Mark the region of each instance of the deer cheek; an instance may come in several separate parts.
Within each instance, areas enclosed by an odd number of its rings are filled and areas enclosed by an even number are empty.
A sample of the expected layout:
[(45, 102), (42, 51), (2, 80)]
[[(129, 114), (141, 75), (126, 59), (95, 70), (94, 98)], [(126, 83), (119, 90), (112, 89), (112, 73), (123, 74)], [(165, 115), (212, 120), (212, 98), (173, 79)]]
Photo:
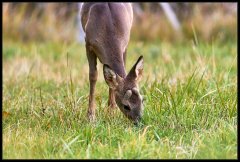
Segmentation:
[(115, 95), (115, 100), (119, 108), (120, 106), (121, 108), (122, 103), (121, 105), (121, 101), (118, 95), (116, 93)]

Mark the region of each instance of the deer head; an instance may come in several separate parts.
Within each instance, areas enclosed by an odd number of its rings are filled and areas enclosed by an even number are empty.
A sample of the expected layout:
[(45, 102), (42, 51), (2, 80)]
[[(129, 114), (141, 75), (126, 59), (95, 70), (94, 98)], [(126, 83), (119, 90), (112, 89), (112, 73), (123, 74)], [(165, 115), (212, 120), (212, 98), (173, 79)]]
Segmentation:
[(136, 63), (135, 64), (125, 78), (123, 78), (113, 71), (108, 65), (104, 64), (103, 71), (105, 80), (109, 87), (115, 90), (115, 99), (118, 106), (125, 116), (136, 123), (138, 123), (140, 120), (143, 114), (143, 99), (139, 92), (138, 83), (140, 80), (142, 76), (143, 72), (143, 56), (140, 56)]

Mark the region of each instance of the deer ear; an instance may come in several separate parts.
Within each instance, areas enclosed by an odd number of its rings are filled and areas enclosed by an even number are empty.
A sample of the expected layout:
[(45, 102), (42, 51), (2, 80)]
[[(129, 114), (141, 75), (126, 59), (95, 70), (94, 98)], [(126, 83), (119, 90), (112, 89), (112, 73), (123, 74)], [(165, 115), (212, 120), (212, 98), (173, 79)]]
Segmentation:
[(136, 79), (138, 80), (142, 77), (143, 73), (143, 64), (144, 66), (143, 61), (143, 56), (140, 56), (136, 64), (135, 72), (137, 77)]
[(135, 64), (132, 68), (130, 72), (129, 73), (129, 77), (134, 78), (134, 80), (139, 81), (141, 78), (143, 74), (143, 56), (140, 56)]
[(116, 89), (117, 85), (118, 87), (119, 82), (121, 79), (121, 77), (117, 74), (106, 64), (104, 64), (103, 68), (103, 72), (105, 80), (109, 87), (113, 89)]

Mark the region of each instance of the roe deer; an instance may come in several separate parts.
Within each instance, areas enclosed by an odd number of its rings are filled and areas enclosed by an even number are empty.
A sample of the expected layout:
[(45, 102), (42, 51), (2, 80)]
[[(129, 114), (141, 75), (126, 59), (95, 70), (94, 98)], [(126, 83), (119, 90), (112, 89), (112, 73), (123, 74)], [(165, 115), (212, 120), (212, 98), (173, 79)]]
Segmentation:
[(141, 119), (143, 111), (142, 97), (139, 92), (138, 84), (143, 72), (143, 58), (141, 55), (128, 74), (125, 73), (126, 51), (130, 36), (130, 32), (133, 19), (133, 13), (131, 3), (84, 3), (81, 8), (80, 15), (83, 29), (85, 33), (86, 52), (89, 65), (89, 72), (90, 90), (88, 110), (88, 116), (90, 121), (95, 119), (95, 86), (98, 74), (97, 71), (97, 57), (103, 65), (103, 72), (105, 80), (109, 87), (109, 92), (108, 107), (114, 108), (116, 104), (124, 114), (124, 115), (137, 124)]

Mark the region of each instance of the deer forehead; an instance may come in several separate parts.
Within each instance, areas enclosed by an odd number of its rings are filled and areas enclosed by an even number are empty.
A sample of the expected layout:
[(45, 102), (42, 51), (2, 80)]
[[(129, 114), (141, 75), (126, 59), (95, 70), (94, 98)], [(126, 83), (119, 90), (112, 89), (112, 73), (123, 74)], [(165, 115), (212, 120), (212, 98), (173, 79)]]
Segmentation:
[(137, 87), (132, 87), (134, 88), (127, 88), (122, 90), (122, 95), (125, 95), (130, 96), (130, 93), (131, 95), (134, 94), (138, 96), (140, 95), (139, 90)]

